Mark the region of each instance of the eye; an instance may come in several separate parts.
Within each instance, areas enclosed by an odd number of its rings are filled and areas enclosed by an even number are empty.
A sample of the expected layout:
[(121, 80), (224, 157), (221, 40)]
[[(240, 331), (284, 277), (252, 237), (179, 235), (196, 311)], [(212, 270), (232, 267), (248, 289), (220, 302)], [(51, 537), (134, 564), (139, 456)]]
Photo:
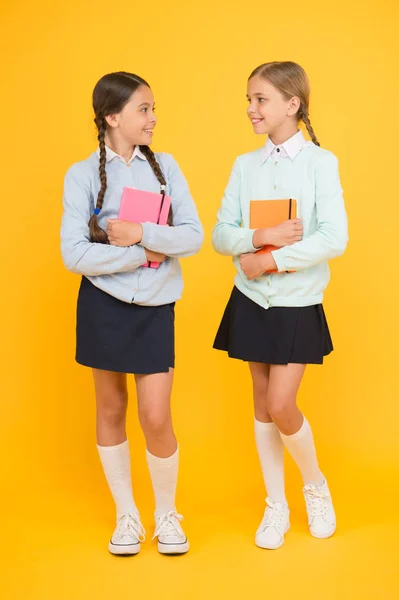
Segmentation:
[(259, 102), (262, 103), (267, 100), (264, 98), (258, 98)]

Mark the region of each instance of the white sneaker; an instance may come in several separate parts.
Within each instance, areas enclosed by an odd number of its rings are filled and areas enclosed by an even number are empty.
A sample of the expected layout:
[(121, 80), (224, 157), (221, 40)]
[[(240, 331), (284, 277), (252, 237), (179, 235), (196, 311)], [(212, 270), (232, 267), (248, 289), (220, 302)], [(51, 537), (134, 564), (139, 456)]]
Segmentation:
[(287, 505), (278, 502), (274, 502), (268, 498), (266, 500), (266, 507), (263, 519), (256, 533), (255, 542), (258, 547), (269, 549), (276, 549), (282, 546), (284, 542), (284, 536), (290, 527), (289, 516), (290, 512)]
[(308, 517), (308, 522), (311, 534), (315, 537), (324, 539), (333, 535), (336, 529), (336, 518), (329, 489), (326, 481), (324, 479), (324, 483), (316, 486), (309, 484), (303, 488), (305, 498)]
[(183, 520), (183, 516), (174, 511), (170, 511), (156, 517), (156, 528), (152, 539), (158, 537), (158, 549), (161, 554), (185, 554), (189, 549), (189, 544), (186, 536), (181, 528), (180, 521)]
[(109, 552), (116, 555), (132, 555), (137, 554), (140, 550), (140, 543), (145, 540), (145, 531), (142, 525), (138, 514), (127, 513), (124, 514), (118, 519), (116, 528), (112, 537), (109, 543)]

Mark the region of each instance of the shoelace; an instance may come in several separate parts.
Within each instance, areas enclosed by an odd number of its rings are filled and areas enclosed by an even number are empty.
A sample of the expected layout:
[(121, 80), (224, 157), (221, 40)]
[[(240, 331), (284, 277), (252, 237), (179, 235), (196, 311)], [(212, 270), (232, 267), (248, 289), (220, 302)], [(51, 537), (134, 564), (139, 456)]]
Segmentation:
[(156, 538), (160, 535), (165, 536), (177, 536), (183, 540), (184, 536), (182, 533), (179, 522), (183, 520), (183, 516), (179, 514), (175, 511), (170, 511), (162, 516), (158, 522), (152, 539)]
[(328, 504), (329, 504), (330, 498), (328, 494), (318, 487), (309, 485), (310, 486), (305, 486), (305, 490), (308, 501), (311, 511), (313, 517), (321, 516), (322, 517), (326, 516)]
[(260, 528), (260, 532), (264, 532), (267, 527), (274, 527), (278, 530), (282, 528), (284, 513), (284, 506), (279, 503), (275, 503), (267, 497), (266, 502), (267, 506), (264, 518), (261, 524)]
[(136, 537), (140, 542), (144, 542), (145, 540), (146, 531), (145, 530), (137, 516), (131, 513), (123, 514), (118, 521), (117, 532), (122, 538), (126, 535)]

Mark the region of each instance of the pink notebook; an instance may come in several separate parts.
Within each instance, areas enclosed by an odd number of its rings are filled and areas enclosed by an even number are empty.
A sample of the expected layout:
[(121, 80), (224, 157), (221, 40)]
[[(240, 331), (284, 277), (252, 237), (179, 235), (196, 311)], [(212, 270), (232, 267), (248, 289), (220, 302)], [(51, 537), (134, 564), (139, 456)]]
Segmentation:
[[(161, 225), (166, 225), (171, 204), (171, 198), (165, 195), (163, 200), (162, 194), (139, 190), (135, 188), (124, 187), (121, 202), (119, 213), (119, 219), (135, 223), (142, 223), (149, 222)], [(151, 262), (143, 265), (153, 268), (158, 268), (160, 263), (156, 262)]]

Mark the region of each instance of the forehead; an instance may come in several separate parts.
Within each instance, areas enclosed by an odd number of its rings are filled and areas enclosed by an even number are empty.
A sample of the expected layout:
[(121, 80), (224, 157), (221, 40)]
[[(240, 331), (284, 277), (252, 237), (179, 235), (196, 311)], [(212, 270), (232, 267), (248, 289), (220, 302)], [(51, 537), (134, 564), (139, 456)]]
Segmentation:
[(128, 103), (134, 107), (137, 107), (143, 104), (148, 104), (152, 106), (154, 103), (154, 98), (152, 90), (146, 86), (141, 85), (132, 95)]
[(268, 95), (270, 96), (279, 95), (279, 91), (269, 82), (259, 76), (254, 76), (248, 81), (247, 90), (247, 96), (264, 95)]

